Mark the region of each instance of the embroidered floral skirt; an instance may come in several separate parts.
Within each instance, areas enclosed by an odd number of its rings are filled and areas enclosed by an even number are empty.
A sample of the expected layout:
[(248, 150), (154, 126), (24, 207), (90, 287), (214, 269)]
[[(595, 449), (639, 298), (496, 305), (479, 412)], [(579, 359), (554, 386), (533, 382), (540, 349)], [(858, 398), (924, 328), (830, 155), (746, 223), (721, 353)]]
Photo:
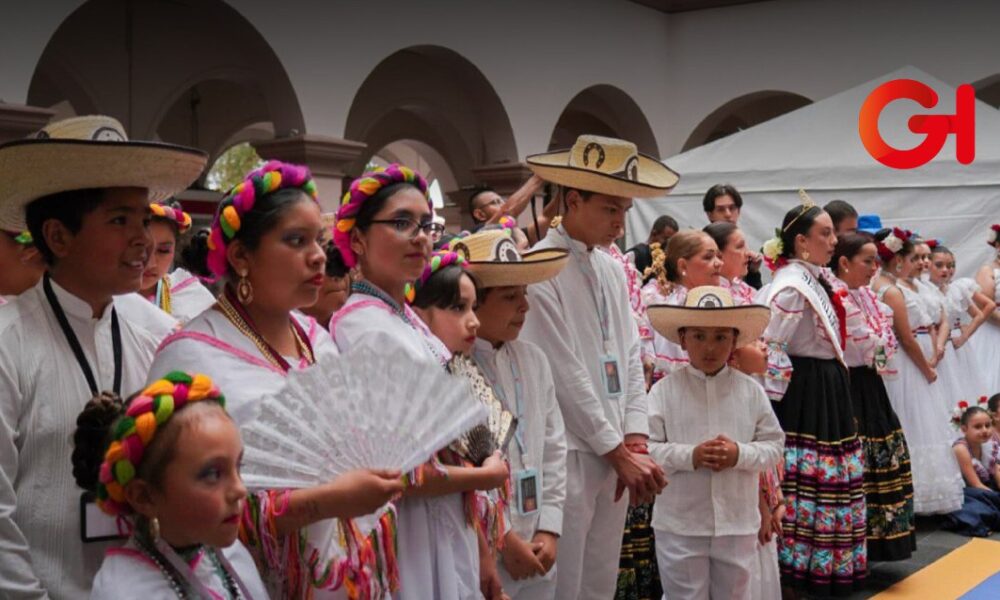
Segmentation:
[(867, 573), (865, 496), (862, 446), (856, 428), (847, 369), (836, 361), (791, 356), (793, 371), (787, 392), (781, 400), (773, 403), (774, 410), (786, 434), (783, 492), (789, 507), (784, 523), (783, 536), (779, 543), (779, 559), (783, 584), (820, 596), (845, 595), (861, 588)]
[(916, 547), (913, 501), (913, 487), (909, 451), (899, 420), (892, 408), (882, 379), (874, 369), (869, 367), (851, 367), (850, 372), (851, 395), (864, 455), (864, 486), (867, 520), (867, 551), (869, 561), (894, 561), (908, 559)]
[(651, 524), (653, 504), (646, 504), (629, 508), (623, 539), (615, 600), (660, 600), (663, 595), (656, 558), (654, 534)]

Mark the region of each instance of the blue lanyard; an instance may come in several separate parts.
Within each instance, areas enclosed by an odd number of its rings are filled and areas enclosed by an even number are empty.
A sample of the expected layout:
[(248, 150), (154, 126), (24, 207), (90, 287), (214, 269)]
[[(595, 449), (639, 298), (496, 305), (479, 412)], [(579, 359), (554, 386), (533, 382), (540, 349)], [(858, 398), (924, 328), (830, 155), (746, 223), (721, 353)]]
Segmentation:
[[(508, 361), (514, 386), (515, 398), (515, 415), (517, 419), (515, 427), (515, 437), (521, 456), (522, 464), (526, 458), (526, 449), (523, 438), (522, 419), (522, 409), (523, 387), (518, 360), (514, 352), (508, 348), (510, 360)], [(511, 407), (504, 390), (490, 362), (488, 357), (484, 356), (482, 351), (473, 349), (473, 357), (488, 381), (509, 411)]]
[(575, 247), (575, 242), (560, 225), (558, 229), (559, 233), (567, 239), (567, 245), (588, 284), (588, 287), (598, 311), (599, 322), (606, 353), (608, 343), (611, 342), (608, 305), (605, 292), (600, 280), (588, 256)]

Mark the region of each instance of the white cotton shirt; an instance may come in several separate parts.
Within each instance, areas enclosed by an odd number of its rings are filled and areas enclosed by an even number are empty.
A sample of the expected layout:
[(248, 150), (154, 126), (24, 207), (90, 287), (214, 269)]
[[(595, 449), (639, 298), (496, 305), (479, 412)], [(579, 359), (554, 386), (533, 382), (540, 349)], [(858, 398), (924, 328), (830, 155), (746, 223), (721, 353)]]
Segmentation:
[[(762, 387), (748, 376), (725, 366), (716, 376), (709, 376), (689, 365), (657, 383), (650, 392), (650, 436), (648, 446), (652, 459), (664, 468), (670, 483), (655, 501), (652, 525), (654, 529), (687, 536), (722, 536), (755, 534), (759, 528), (758, 491), (759, 473), (777, 465), (782, 458), (784, 434)], [(716, 472), (706, 468), (693, 469), (694, 447), (723, 433), (739, 445), (739, 458), (734, 468)]]
[[(96, 577), (90, 599), (95, 600), (165, 600), (175, 598), (175, 593), (166, 577), (155, 563), (135, 545), (132, 539), (124, 547), (109, 550)], [(221, 551), (231, 565), (233, 570), (243, 583), (250, 596), (249, 600), (265, 600), (269, 598), (257, 569), (248, 551), (237, 541)], [(229, 598), (229, 592), (214, 563), (205, 552), (201, 550), (188, 564), (197, 580), (219, 599)]]
[[(511, 508), (510, 524), (517, 535), (529, 542), (536, 532), (543, 531), (561, 535), (566, 491), (566, 447), (564, 426), (557, 402), (550, 368), (541, 350), (533, 344), (517, 340), (506, 343), (495, 349), (489, 342), (480, 339), (475, 342), (473, 354), (504, 402), (506, 408), (517, 417), (519, 434), (524, 446), (523, 453), (516, 437), (509, 445), (507, 454), (510, 464), (512, 489), (516, 482), (514, 478), (517, 472), (526, 468), (535, 469), (539, 475), (539, 510), (532, 515), (521, 515)], [(521, 399), (518, 407), (515, 379), (516, 373), (521, 383)]]
[[(80, 490), (72, 477), (72, 438), (77, 417), (92, 394), (39, 283), (0, 308), (0, 545), (0, 598), (42, 598), (48, 596), (59, 598), (86, 598), (108, 543), (82, 543), (80, 535)], [(111, 309), (95, 320), (90, 305), (52, 282), (53, 289), (81, 345), (101, 390), (113, 389), (114, 367), (111, 330)], [(119, 317), (122, 343), (122, 397), (129, 395), (142, 387), (159, 338), (140, 323), (149, 312), (158, 310), (150, 304), (122, 307), (121, 296), (112, 300)]]
[[(648, 434), (645, 385), (638, 328), (632, 316), (624, 273), (619, 264), (606, 252), (590, 250), (558, 228), (552, 229), (533, 249), (572, 249), (567, 265), (554, 279), (529, 286), (529, 310), (520, 338), (538, 345), (548, 358), (556, 387), (556, 394), (565, 424), (568, 449), (604, 455), (622, 443), (626, 434)], [(605, 398), (601, 359), (606, 351), (598, 313), (601, 291), (592, 289), (584, 269), (592, 269), (601, 285), (608, 308), (609, 332), (608, 350), (617, 357), (622, 393), (613, 399)]]
[(168, 275), (170, 291), (171, 316), (178, 320), (181, 324), (185, 324), (215, 304), (216, 298), (208, 288), (203, 285), (197, 276), (181, 268), (177, 268)]

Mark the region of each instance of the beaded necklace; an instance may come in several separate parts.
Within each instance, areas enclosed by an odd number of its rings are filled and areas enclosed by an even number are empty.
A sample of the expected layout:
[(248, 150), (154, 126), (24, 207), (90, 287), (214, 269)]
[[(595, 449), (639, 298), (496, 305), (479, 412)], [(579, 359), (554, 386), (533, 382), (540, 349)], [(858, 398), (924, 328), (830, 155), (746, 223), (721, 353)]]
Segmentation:
[(352, 283), (352, 292), (364, 294), (372, 297), (385, 303), (393, 312), (397, 316), (418, 333), (425, 344), (442, 366), (447, 365), (449, 359), (441, 354), (427, 336), (433, 335), (413, 321), (402, 307), (384, 291), (364, 280), (360, 280)]
[[(228, 285), (218, 299), (218, 304), (224, 315), (244, 336), (251, 340), (265, 358), (273, 365), (285, 373), (291, 370), (291, 366), (284, 357), (271, 346), (257, 331), (245, 308), (233, 295)], [(312, 348), (307, 336), (294, 319), (290, 319), (290, 325), (300, 357), (304, 358), (309, 365), (315, 364), (315, 360)]]
[(159, 307), (162, 310), (168, 314), (172, 314), (172, 307), (170, 285), (169, 276), (165, 276), (157, 283), (156, 296), (156, 303)]
[[(212, 600), (211, 596), (206, 596), (191, 588), (200, 587), (204, 589), (204, 585), (193, 580), (193, 573), (189, 574), (182, 573), (168, 564), (168, 560), (156, 546), (151, 546), (145, 541), (136, 536), (135, 540), (138, 547), (143, 554), (153, 562), (167, 581), (171, 589), (179, 599), (184, 600), (197, 598), (201, 596), (205, 600)], [(212, 564), (214, 570), (223, 582), (229, 600), (245, 599), (241, 591), (243, 587), (242, 582), (238, 582), (236, 577), (218, 556), (217, 550), (209, 548), (204, 550)], [(190, 567), (186, 570), (190, 573)]]

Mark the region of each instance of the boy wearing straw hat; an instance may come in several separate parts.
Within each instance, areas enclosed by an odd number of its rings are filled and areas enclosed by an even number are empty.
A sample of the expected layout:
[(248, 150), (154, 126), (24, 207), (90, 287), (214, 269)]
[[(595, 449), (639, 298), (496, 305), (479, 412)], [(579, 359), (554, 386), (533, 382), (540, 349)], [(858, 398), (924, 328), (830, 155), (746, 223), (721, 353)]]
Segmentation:
[(567, 212), (558, 227), (551, 230), (533, 250), (568, 250), (570, 263), (553, 279), (530, 286), (531, 309), (526, 318), (523, 338), (538, 345), (549, 359), (556, 388), (556, 397), (565, 422), (567, 442), (567, 496), (564, 512), (573, 518), (564, 523), (558, 557), (557, 598), (571, 600), (592, 598), (604, 600), (614, 594), (628, 501), (621, 497), (627, 488), (631, 503), (648, 502), (667, 485), (662, 470), (648, 457), (645, 442), (648, 432), (645, 387), (638, 330), (631, 314), (624, 273), (612, 257), (598, 248), (614, 242), (634, 198), (664, 196), (676, 183), (679, 176), (657, 160), (637, 152), (634, 143), (595, 136), (580, 136), (572, 149), (527, 157), (528, 166), (541, 178), (560, 185)]
[(86, 598), (106, 548), (118, 531), (114, 520), (102, 519), (92, 500), (81, 497), (71, 472), (71, 439), (79, 412), (87, 399), (106, 389), (125, 395), (143, 385), (159, 336), (142, 323), (156, 322), (159, 309), (147, 302), (133, 302), (126, 310), (121, 300), (139, 289), (151, 247), (149, 201), (165, 199), (186, 188), (200, 175), (208, 157), (198, 150), (150, 142), (129, 142), (120, 123), (108, 117), (89, 116), (52, 123), (31, 138), (0, 145), (0, 230), (29, 231), (47, 266), (40, 282), (0, 308), (0, 545), (0, 598)]
[(542, 350), (533, 344), (518, 339), (528, 311), (527, 286), (551, 279), (563, 269), (569, 260), (566, 250), (550, 249), (520, 254), (513, 237), (514, 228), (488, 230), (452, 241), (452, 249), (466, 258), (467, 269), (479, 280), (476, 314), (480, 324), (472, 356), (504, 405), (517, 418), (513, 439), (506, 452), (510, 464), (512, 497), (508, 507), (507, 521), (512, 526), (505, 536), (497, 567), (504, 592), (515, 600), (549, 600), (555, 596), (557, 543), (563, 527), (563, 507), (566, 495), (566, 445), (564, 425), (556, 400), (552, 375)]
[(757, 562), (757, 541), (761, 520), (758, 508), (758, 474), (777, 465), (782, 458), (784, 435), (761, 385), (726, 364), (734, 350), (758, 339), (770, 320), (769, 308), (757, 305), (735, 306), (729, 291), (711, 285), (690, 290), (684, 306), (652, 305), (646, 312), (653, 328), (687, 352), (691, 363), (657, 383), (649, 394), (649, 454), (670, 475), (672, 484), (655, 502), (653, 517), (657, 561), (665, 596), (671, 600), (718, 598), (749, 599), (751, 578)]

